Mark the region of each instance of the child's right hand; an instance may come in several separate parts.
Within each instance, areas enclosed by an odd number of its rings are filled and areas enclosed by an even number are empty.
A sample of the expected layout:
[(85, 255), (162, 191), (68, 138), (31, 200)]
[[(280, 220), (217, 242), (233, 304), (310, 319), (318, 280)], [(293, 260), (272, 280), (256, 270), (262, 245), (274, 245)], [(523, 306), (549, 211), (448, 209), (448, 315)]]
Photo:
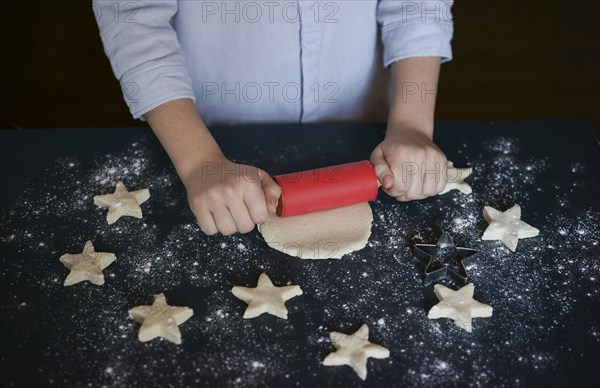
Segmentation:
[(266, 221), (269, 212), (275, 213), (281, 190), (268, 173), (255, 167), (233, 163), (225, 157), (198, 113), (192, 99), (183, 98), (169, 101), (147, 112), (145, 116), (159, 140), (167, 152), (187, 190), (189, 204), (202, 231), (209, 235), (213, 235), (219, 232), (226, 236), (236, 232), (247, 233), (254, 229), (255, 225)]
[(219, 232), (226, 236), (237, 232), (247, 233), (253, 230), (256, 224), (263, 223), (267, 218), (269, 213), (275, 213), (278, 199), (281, 193), (281, 189), (269, 175), (266, 171), (252, 166), (233, 163), (222, 155), (209, 161), (201, 163), (182, 179), (187, 191), (189, 205), (196, 218), (201, 230), (208, 235), (213, 235)]

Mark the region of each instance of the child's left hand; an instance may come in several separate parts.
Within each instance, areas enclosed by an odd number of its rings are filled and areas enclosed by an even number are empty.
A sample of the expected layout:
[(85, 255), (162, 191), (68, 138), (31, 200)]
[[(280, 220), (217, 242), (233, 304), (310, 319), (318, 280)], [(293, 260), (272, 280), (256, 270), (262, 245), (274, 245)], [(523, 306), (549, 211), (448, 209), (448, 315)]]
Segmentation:
[(370, 159), (374, 166), (378, 178), (382, 184), (383, 190), (389, 195), (400, 201), (406, 201), (422, 199), (440, 193), (445, 187), (447, 180), (447, 160), (445, 154), (434, 144), (430, 135), (425, 131), (394, 126), (388, 126), (385, 138), (374, 150)]

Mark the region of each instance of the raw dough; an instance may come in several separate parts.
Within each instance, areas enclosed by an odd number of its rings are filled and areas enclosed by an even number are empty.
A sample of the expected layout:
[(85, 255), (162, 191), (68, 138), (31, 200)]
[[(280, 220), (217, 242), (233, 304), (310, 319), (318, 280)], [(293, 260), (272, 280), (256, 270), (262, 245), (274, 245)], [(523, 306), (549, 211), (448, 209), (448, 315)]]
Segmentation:
[(280, 218), (273, 214), (267, 221), (258, 227), (261, 234), (269, 246), (286, 254), (304, 259), (319, 259), (340, 258), (345, 254), (359, 250), (365, 247), (371, 232), (371, 225), (374, 218), (369, 204), (365, 202), (354, 205), (307, 214), (289, 217)]
[(368, 342), (369, 332), (369, 327), (364, 323), (355, 333), (348, 335), (338, 332), (333, 332), (329, 333), (331, 341), (337, 350), (327, 355), (323, 361), (323, 365), (330, 366), (348, 365), (353, 369), (362, 380), (366, 380), (367, 374), (367, 359), (370, 358), (384, 359), (389, 357), (390, 353), (388, 349), (382, 346)]
[(107, 267), (116, 260), (115, 254), (106, 252), (95, 252), (92, 241), (87, 241), (81, 254), (64, 254), (59, 259), (65, 266), (71, 270), (64, 282), (64, 286), (69, 286), (86, 280), (96, 285), (104, 285), (104, 277), (102, 270)]
[(511, 251), (515, 252), (519, 239), (534, 237), (539, 234), (539, 230), (521, 220), (521, 207), (515, 204), (513, 207), (504, 212), (499, 211), (489, 206), (485, 206), (483, 212), (484, 219), (489, 223), (482, 237), (482, 240), (501, 240)]
[(296, 285), (278, 287), (274, 286), (269, 277), (264, 273), (259, 276), (257, 287), (253, 288), (234, 286), (231, 291), (234, 295), (248, 304), (248, 306), (243, 316), (246, 319), (253, 318), (265, 313), (273, 315), (286, 320), (289, 313), (284, 303), (288, 300), (303, 293), (300, 287)]
[(139, 341), (144, 342), (149, 341), (157, 337), (162, 337), (176, 344), (181, 344), (181, 334), (178, 325), (180, 325), (193, 316), (193, 310), (187, 307), (169, 306), (164, 295), (165, 294), (161, 293), (154, 296), (155, 300), (151, 306), (138, 306), (129, 310), (129, 316), (137, 322), (142, 324), (139, 330), (138, 335)]
[(447, 176), (448, 180), (445, 187), (443, 191), (437, 195), (441, 195), (453, 190), (458, 190), (465, 194), (472, 194), (472, 189), (469, 184), (463, 180), (472, 174), (472, 168), (455, 168), (452, 161), (448, 161)]
[(129, 216), (137, 218), (142, 218), (142, 211), (139, 205), (140, 205), (150, 198), (150, 194), (148, 189), (142, 189), (135, 191), (129, 192), (122, 182), (117, 182), (114, 194), (99, 195), (94, 197), (94, 204), (104, 209), (108, 208), (107, 219), (108, 224), (112, 224), (118, 220), (121, 216)]
[(472, 332), (472, 318), (484, 318), (492, 316), (493, 308), (490, 306), (477, 301), (473, 299), (474, 285), (470, 283), (456, 291), (439, 284), (434, 285), (434, 291), (440, 302), (431, 308), (428, 314), (429, 319), (449, 318), (454, 320), (456, 325), (469, 332)]

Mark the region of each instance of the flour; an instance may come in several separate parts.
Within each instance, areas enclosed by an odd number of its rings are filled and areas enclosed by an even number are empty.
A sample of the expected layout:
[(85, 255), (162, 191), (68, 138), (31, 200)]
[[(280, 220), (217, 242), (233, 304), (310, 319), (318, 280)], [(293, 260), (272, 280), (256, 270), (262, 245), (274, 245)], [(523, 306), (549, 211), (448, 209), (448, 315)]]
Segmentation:
[[(74, 367), (32, 367), (31, 376), (46, 385), (145, 386), (166, 380), (176, 386), (258, 387), (272, 385), (348, 386), (358, 380), (349, 368), (331, 368), (321, 365), (324, 356), (334, 350), (327, 332), (353, 333), (364, 323), (371, 327), (370, 340), (391, 350), (390, 358), (369, 363), (369, 384), (382, 387), (385, 382), (377, 379), (392, 375), (399, 385), (442, 386), (531, 386), (530, 378), (547, 376), (569, 360), (579, 360), (568, 338), (557, 346), (547, 340), (570, 331), (580, 331), (591, 345), (600, 346), (600, 322), (574, 320), (575, 311), (600, 299), (600, 222), (597, 210), (575, 207), (568, 192), (581, 186), (549, 184), (542, 177), (555, 166), (552, 161), (523, 157), (518, 140), (503, 137), (487, 140), (478, 152), (463, 146), (452, 159), (460, 166), (477, 166), (468, 180), (474, 191), (470, 196), (455, 192), (418, 202), (400, 203), (382, 196), (372, 203), (373, 231), (366, 248), (341, 260), (302, 261), (269, 249), (258, 233), (211, 238), (202, 235), (186, 203), (185, 194), (172, 167), (161, 167), (145, 138), (124, 148), (124, 152), (97, 158), (91, 163), (67, 157), (46, 165), (43, 176), (0, 211), (0, 288), (2, 292), (3, 330), (10, 334), (32, 331), (32, 336), (12, 336), (7, 346), (21, 348)], [(468, 334), (449, 320), (429, 321), (427, 311), (437, 302), (431, 288), (422, 287), (422, 267), (411, 251), (413, 243), (435, 243), (443, 230), (449, 231), (457, 245), (480, 250), (475, 267), (469, 271), (469, 280), (475, 284), (475, 298), (494, 307), (494, 317), (476, 320), (473, 332)], [(132, 307), (148, 304), (150, 296), (163, 291), (172, 305), (193, 307), (195, 315), (183, 325), (184, 341), (179, 347), (159, 339), (143, 344), (137, 340), (136, 325), (126, 313)], [(289, 320), (263, 316), (247, 321), (241, 318), (246, 307), (229, 292), (233, 284), (253, 285), (261, 272), (267, 272), (276, 285), (298, 284), (304, 294), (288, 304)], [(486, 225), (481, 212), (484, 205), (505, 209), (518, 202), (523, 207), (523, 219), (543, 230), (537, 238), (521, 240), (515, 254), (499, 243), (480, 240)], [(107, 282), (101, 287), (83, 283), (69, 289), (62, 286), (66, 270), (58, 259), (64, 252), (79, 252), (87, 239), (100, 251), (114, 252), (119, 260), (103, 271)], [(108, 227), (103, 213), (93, 205), (92, 197), (121, 179), (128, 187), (148, 187), (154, 198), (144, 204), (144, 219), (124, 218)], [(575, 160), (568, 167), (575, 184), (589, 167)], [(551, 212), (539, 213), (533, 210), (540, 199)], [(9, 356), (1, 355), (3, 365)]]

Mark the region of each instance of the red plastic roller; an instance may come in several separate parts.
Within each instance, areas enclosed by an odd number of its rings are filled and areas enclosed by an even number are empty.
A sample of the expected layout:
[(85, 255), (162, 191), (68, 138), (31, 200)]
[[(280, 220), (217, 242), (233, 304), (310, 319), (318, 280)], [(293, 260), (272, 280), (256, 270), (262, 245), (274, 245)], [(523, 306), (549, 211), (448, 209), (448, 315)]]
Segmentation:
[(282, 190), (277, 209), (277, 216), (285, 217), (313, 212), (345, 206), (373, 200), (377, 197), (379, 187), (377, 177), (373, 165), (367, 160), (358, 162), (275, 176), (274, 178)]

